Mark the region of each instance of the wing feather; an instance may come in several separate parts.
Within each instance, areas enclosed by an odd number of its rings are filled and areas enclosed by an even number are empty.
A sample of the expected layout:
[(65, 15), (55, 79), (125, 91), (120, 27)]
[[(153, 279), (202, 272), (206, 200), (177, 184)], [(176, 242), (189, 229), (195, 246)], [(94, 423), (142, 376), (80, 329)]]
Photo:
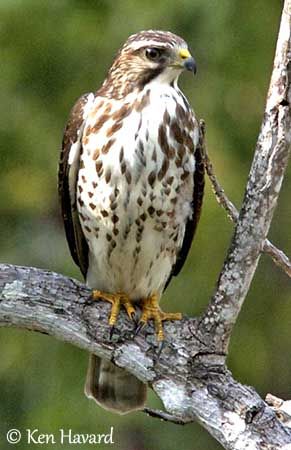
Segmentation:
[(94, 98), (94, 94), (90, 93), (82, 96), (75, 104), (70, 114), (64, 134), (63, 139), (59, 165), (59, 170), (58, 187), (61, 204), (61, 210), (65, 228), (66, 236), (69, 246), (71, 254), (75, 262), (79, 267), (84, 277), (86, 277), (88, 266), (88, 245), (81, 228), (76, 203), (76, 186), (79, 167), (81, 144), (83, 132), (87, 115)]
[(177, 276), (181, 270), (185, 262), (191, 247), (191, 246), (195, 233), (200, 218), (203, 200), (205, 179), (205, 171), (200, 142), (199, 142), (195, 150), (195, 163), (194, 182), (193, 197), (191, 205), (193, 213), (191, 218), (188, 219), (185, 229), (184, 239), (175, 264), (165, 286), (165, 290), (171, 280), (172, 276)]

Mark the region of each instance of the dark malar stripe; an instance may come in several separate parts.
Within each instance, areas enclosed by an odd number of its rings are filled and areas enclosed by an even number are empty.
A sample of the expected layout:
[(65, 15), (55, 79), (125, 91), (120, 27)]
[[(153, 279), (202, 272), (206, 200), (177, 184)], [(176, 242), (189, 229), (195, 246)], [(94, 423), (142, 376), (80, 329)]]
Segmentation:
[(164, 68), (165, 67), (159, 67), (155, 69), (148, 69), (144, 71), (142, 75), (141, 75), (137, 85), (140, 90), (141, 90), (150, 82), (159, 75), (161, 74)]

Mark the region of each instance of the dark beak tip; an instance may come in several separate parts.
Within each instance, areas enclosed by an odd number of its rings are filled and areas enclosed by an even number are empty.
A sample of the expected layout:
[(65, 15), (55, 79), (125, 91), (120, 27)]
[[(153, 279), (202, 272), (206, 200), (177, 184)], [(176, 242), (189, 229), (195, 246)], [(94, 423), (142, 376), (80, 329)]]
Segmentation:
[(184, 65), (185, 69), (191, 71), (195, 74), (197, 73), (197, 66), (195, 61), (193, 57), (189, 57), (184, 63)]

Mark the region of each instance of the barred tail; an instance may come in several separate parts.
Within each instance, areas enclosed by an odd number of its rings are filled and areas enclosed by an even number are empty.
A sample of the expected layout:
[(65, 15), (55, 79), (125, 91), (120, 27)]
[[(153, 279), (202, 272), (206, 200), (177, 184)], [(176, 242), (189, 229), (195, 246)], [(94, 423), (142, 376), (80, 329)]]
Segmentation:
[(89, 363), (85, 386), (85, 395), (89, 398), (93, 399), (101, 406), (108, 410), (121, 414), (125, 414), (135, 410), (139, 410), (143, 408), (146, 400), (146, 385), (125, 370), (116, 366), (110, 362), (94, 355), (90, 353)]

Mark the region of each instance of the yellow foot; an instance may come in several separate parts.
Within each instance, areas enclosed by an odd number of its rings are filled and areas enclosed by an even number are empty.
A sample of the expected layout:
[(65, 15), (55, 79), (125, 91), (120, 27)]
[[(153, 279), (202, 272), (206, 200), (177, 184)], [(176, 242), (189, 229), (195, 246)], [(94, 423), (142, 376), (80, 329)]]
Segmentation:
[(142, 313), (140, 320), (140, 325), (143, 326), (149, 321), (147, 320), (153, 319), (154, 321), (158, 341), (162, 341), (164, 339), (164, 335), (162, 322), (166, 320), (182, 320), (182, 313), (166, 313), (161, 310), (159, 306), (159, 295), (154, 294), (147, 298), (148, 299), (143, 299), (141, 303)]
[(109, 301), (112, 305), (111, 311), (109, 319), (109, 325), (113, 327), (117, 320), (120, 310), (121, 306), (124, 307), (130, 319), (133, 319), (134, 313), (135, 315), (135, 310), (130, 299), (126, 294), (122, 293), (111, 294), (107, 293), (97, 290), (93, 290), (92, 297), (94, 300), (98, 300)]

